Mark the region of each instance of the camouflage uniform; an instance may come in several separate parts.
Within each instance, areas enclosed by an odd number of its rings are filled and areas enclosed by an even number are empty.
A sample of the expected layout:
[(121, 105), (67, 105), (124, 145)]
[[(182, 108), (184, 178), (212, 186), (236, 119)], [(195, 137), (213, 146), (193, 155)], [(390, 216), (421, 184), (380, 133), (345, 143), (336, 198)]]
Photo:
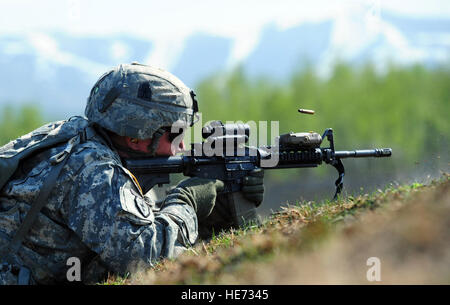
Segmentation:
[[(132, 175), (122, 164), (118, 155), (100, 135), (96, 134), (92, 139), (75, 147), (67, 163), (63, 169), (46, 205), (24, 241), (19, 254), (19, 260), (33, 271), (33, 279), (38, 283), (51, 283), (65, 281), (68, 268), (66, 262), (69, 257), (78, 257), (84, 266), (92, 257), (96, 268), (89, 268), (89, 274), (83, 274), (88, 282), (101, 279), (105, 271), (124, 274), (138, 268), (151, 266), (159, 257), (174, 257), (197, 240), (197, 218), (194, 209), (188, 205), (171, 205), (159, 210), (148, 196), (144, 196)], [(0, 238), (0, 242), (6, 242), (6, 237), (11, 238), (31, 206), (27, 203), (34, 201), (49, 172), (49, 158), (62, 150), (64, 146), (59, 146), (41, 153), (23, 163), (20, 168), (0, 193), (0, 230), (4, 237)]]
[[(48, 202), (42, 210), (23, 241), (15, 259), (32, 271), (32, 278), (37, 283), (52, 283), (66, 281), (67, 261), (69, 257), (78, 257), (85, 268), (82, 274), (85, 282), (97, 281), (108, 272), (123, 274), (133, 271), (137, 268), (150, 267), (159, 257), (174, 257), (196, 241), (198, 233), (196, 212), (193, 206), (182, 202), (168, 203), (160, 210), (150, 196), (144, 195), (136, 179), (122, 164), (119, 156), (105, 134), (92, 129), (94, 134), (85, 142), (75, 146), (48, 198)], [(192, 126), (195, 112), (193, 93), (177, 78), (164, 70), (138, 64), (121, 64), (104, 74), (92, 88), (85, 111), (88, 121), (119, 135), (142, 139), (151, 138), (155, 149), (161, 135), (161, 128), (176, 123), (183, 127)], [(38, 195), (52, 168), (48, 160), (64, 149), (65, 144), (46, 150), (21, 162), (19, 168), (0, 191), (0, 247), (4, 249), (17, 230)], [(16, 272), (9, 266), (0, 266), (0, 284), (13, 284), (16, 280)], [(86, 126), (86, 118), (76, 117), (80, 125)]]
[[(46, 203), (29, 230), (13, 260), (24, 270), (30, 270), (33, 282), (40, 284), (67, 282), (68, 258), (77, 257), (82, 263), (82, 280), (86, 283), (96, 283), (109, 273), (122, 274), (132, 273), (137, 269), (149, 268), (161, 257), (175, 257), (196, 242), (199, 232), (197, 223), (216, 224), (219, 216), (212, 216), (217, 196), (224, 183), (214, 179), (191, 178), (175, 187), (159, 208), (149, 194), (144, 194), (136, 179), (123, 165), (105, 130), (124, 136), (140, 139), (152, 139), (149, 156), (153, 156), (159, 140), (167, 126), (184, 128), (193, 124), (195, 115), (198, 109), (194, 95), (180, 80), (163, 70), (141, 65), (121, 65), (104, 74), (91, 90), (84, 117), (74, 117), (69, 120), (75, 125), (74, 130), (82, 130), (88, 125), (89, 136), (73, 147), (46, 200), (37, 200), (47, 181), (51, 181), (52, 171), (51, 158), (67, 150), (67, 143), (39, 151), (20, 162), (12, 177), (8, 176), (7, 183), (0, 189), (0, 249), (9, 249), (10, 241), (15, 235), (34, 202)], [(11, 265), (0, 265), (0, 284), (17, 284), (17, 266)], [(261, 204), (263, 188), (261, 175), (250, 184), (249, 195), (256, 205)], [(6, 145), (13, 155), (28, 138), (27, 135)], [(6, 261), (10, 262), (11, 250)], [(260, 185), (255, 193), (255, 184)]]

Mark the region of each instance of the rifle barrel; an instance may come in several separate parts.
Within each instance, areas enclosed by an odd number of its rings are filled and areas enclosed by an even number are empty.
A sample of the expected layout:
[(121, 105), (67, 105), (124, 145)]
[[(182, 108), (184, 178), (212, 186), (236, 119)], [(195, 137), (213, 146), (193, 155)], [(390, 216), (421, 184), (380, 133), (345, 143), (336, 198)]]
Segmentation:
[(379, 149), (365, 150), (341, 151), (335, 151), (334, 155), (336, 159), (351, 158), (372, 157), (390, 157), (392, 154), (392, 149), (390, 148), (383, 148)]

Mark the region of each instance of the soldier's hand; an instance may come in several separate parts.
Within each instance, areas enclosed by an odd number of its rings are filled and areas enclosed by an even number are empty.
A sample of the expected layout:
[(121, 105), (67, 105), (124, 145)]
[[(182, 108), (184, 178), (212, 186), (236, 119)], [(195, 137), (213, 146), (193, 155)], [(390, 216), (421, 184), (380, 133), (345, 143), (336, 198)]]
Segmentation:
[(264, 184), (263, 186), (264, 178), (264, 169), (255, 169), (248, 174), (243, 180), (243, 184), (242, 191), (244, 197), (250, 201), (254, 202), (256, 207), (257, 207), (262, 203), (264, 195)]
[(221, 180), (193, 177), (182, 181), (173, 189), (169, 193), (163, 204), (164, 205), (175, 203), (185, 203), (190, 205), (195, 209), (199, 222), (200, 222), (209, 216), (214, 208), (217, 196), (218, 193), (224, 190), (224, 184)]

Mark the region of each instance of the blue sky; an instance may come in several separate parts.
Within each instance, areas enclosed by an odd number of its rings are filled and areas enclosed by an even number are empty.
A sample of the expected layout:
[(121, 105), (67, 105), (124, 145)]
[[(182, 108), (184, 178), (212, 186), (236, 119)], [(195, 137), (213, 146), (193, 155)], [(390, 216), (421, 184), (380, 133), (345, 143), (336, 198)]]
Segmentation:
[[(210, 0), (172, 1), (56, 0), (0, 0), (0, 60), (3, 70), (0, 92), (0, 101), (24, 101), (31, 99), (44, 101), (52, 112), (81, 113), (87, 93), (94, 81), (108, 69), (110, 64), (136, 60), (171, 71), (192, 87), (199, 81), (219, 71), (229, 71), (241, 63), (251, 75), (287, 76), (291, 72), (300, 57), (314, 55), (317, 72), (326, 77), (332, 70), (336, 58), (351, 61), (371, 59), (381, 73), (391, 59), (400, 64), (421, 63), (450, 63), (450, 1), (422, 0), (360, 0), (307, 1), (297, 0), (238, 0), (216, 1)], [(392, 21), (392, 16), (400, 16), (407, 30)], [(31, 79), (29, 87), (23, 90), (23, 78)], [(64, 86), (71, 84), (70, 91)], [(321, 35), (322, 26), (326, 28)]]
[[(129, 0), (125, 1), (89, 0), (2, 0), (0, 4), (0, 35), (6, 33), (37, 33), (47, 31), (60, 31), (78, 35), (104, 35), (122, 33), (153, 40), (155, 47), (146, 62), (157, 62), (161, 67), (170, 68), (170, 64), (178, 56), (186, 38), (194, 32), (201, 32), (214, 35), (233, 38), (235, 42), (230, 58), (230, 62), (236, 62), (245, 57), (253, 48), (258, 41), (261, 30), (266, 24), (274, 24), (281, 29), (291, 27), (304, 22), (314, 22), (332, 18), (336, 19), (343, 18), (350, 14), (359, 16), (376, 24), (376, 20), (386, 11), (397, 13), (405, 16), (446, 18), (450, 18), (450, 1), (423, 0), (406, 1), (392, 0), (330, 1), (320, 0), (310, 1), (288, 0), (269, 1), (265, 0), (239, 0), (217, 1), (206, 0), (188, 1), (148, 1)], [(344, 26), (336, 39), (348, 42), (345, 38), (347, 32)], [(127, 50), (118, 44), (114, 51), (118, 57)], [(45, 44), (45, 39), (39, 43)], [(46, 47), (52, 49), (51, 44)]]

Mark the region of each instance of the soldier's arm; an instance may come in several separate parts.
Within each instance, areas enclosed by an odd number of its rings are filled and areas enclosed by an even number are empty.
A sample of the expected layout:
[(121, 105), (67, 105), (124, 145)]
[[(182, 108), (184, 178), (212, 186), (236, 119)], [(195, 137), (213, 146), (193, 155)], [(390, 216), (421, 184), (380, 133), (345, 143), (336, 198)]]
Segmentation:
[(119, 166), (111, 162), (92, 162), (81, 170), (71, 190), (70, 202), (65, 205), (65, 212), (67, 224), (91, 250), (98, 254), (103, 263), (105, 263), (112, 272), (122, 273), (131, 272), (138, 268), (150, 267), (157, 260), (162, 257), (174, 257), (194, 243), (197, 238), (197, 218), (194, 208), (186, 204), (171, 205), (156, 212), (152, 210), (148, 197), (144, 197), (130, 176)]

